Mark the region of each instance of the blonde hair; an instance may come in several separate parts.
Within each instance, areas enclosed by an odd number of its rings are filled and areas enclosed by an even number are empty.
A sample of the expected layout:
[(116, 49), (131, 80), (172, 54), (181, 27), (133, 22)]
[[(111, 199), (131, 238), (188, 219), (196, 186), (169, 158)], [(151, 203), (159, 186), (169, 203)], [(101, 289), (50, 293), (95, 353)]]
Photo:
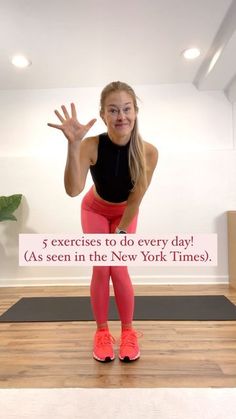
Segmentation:
[[(129, 167), (131, 178), (133, 185), (132, 191), (134, 190), (140, 180), (142, 184), (146, 186), (146, 174), (145, 165), (144, 146), (143, 141), (138, 131), (138, 122), (136, 117), (133, 130), (132, 130), (131, 134), (129, 152)], [(102, 116), (104, 112), (105, 101), (108, 95), (114, 92), (119, 91), (124, 91), (131, 96), (133, 101), (134, 107), (136, 112), (138, 112), (137, 97), (132, 87), (125, 83), (120, 81), (116, 81), (109, 84), (102, 90), (100, 100), (100, 115)]]

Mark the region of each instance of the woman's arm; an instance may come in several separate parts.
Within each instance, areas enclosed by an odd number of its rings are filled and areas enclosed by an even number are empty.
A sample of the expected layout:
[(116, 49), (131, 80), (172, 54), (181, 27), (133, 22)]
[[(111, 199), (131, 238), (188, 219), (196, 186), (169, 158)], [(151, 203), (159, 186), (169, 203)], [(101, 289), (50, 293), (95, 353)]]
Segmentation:
[(76, 196), (82, 192), (84, 188), (88, 172), (90, 165), (96, 163), (97, 146), (98, 142), (97, 137), (88, 137), (80, 142), (68, 143), (68, 149), (67, 158), (64, 175), (64, 181), (65, 189), (68, 195), (72, 197)]
[(48, 126), (61, 130), (67, 139), (68, 141), (68, 149), (66, 166), (65, 168), (64, 181), (66, 192), (71, 196), (76, 196), (83, 190), (85, 183), (89, 167), (94, 161), (96, 157), (96, 150), (97, 144), (96, 137), (87, 138), (81, 141), (96, 121), (96, 119), (92, 119), (88, 124), (84, 125), (78, 122), (75, 106), (72, 102), (71, 107), (71, 117), (69, 114), (65, 106), (63, 104), (62, 107), (63, 115), (56, 110), (54, 111), (62, 125), (48, 123)]
[(147, 183), (145, 188), (141, 183), (137, 185), (134, 191), (130, 193), (127, 202), (127, 206), (122, 217), (120, 222), (117, 229), (126, 231), (133, 218), (137, 212), (144, 195), (150, 184), (152, 177), (154, 171), (157, 164), (158, 158), (158, 150), (154, 146), (150, 144), (145, 142), (146, 152), (146, 173)]

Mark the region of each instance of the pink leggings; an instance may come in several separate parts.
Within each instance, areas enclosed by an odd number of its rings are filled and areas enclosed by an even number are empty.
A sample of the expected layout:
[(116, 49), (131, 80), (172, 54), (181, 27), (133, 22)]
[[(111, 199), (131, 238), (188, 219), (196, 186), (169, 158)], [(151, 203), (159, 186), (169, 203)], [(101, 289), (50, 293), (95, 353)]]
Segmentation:
[[(93, 271), (90, 289), (91, 301), (94, 317), (98, 325), (106, 323), (108, 319), (109, 299), (109, 288), (110, 276), (112, 280), (117, 307), (122, 324), (128, 324), (132, 322), (134, 309), (134, 292), (130, 277), (126, 266), (94, 266)], [(81, 220), (83, 232), (88, 234), (95, 233), (102, 234), (114, 233), (119, 223), (125, 209), (127, 203), (111, 204), (95, 196), (93, 186), (82, 200), (81, 213)], [(130, 224), (127, 230), (128, 233), (135, 233), (137, 224), (137, 214)]]

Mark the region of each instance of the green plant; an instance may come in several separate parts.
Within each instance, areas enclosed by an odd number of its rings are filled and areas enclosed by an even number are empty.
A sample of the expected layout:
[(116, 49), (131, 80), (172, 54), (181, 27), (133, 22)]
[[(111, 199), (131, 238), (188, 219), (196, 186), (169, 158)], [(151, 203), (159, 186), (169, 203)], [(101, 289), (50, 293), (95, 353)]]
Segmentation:
[(20, 204), (22, 198), (22, 194), (14, 194), (16, 195), (6, 196), (1, 196), (0, 199), (0, 223), (1, 221), (10, 220), (15, 221), (17, 220), (13, 213), (18, 207)]

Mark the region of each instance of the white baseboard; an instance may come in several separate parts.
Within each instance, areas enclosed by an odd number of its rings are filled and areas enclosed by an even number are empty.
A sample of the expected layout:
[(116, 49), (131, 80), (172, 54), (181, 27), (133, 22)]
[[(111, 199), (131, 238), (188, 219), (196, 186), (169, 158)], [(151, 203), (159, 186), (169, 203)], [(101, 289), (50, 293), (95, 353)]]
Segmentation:
[[(228, 285), (229, 281), (228, 276), (196, 276), (182, 276), (184, 275), (176, 276), (151, 275), (143, 276), (132, 275), (132, 281), (134, 285), (217, 285), (221, 284)], [(21, 287), (28, 286), (26, 287), (39, 286), (90, 286), (90, 277), (86, 276), (86, 277), (40, 277), (16, 278), (0, 279), (0, 287)]]

